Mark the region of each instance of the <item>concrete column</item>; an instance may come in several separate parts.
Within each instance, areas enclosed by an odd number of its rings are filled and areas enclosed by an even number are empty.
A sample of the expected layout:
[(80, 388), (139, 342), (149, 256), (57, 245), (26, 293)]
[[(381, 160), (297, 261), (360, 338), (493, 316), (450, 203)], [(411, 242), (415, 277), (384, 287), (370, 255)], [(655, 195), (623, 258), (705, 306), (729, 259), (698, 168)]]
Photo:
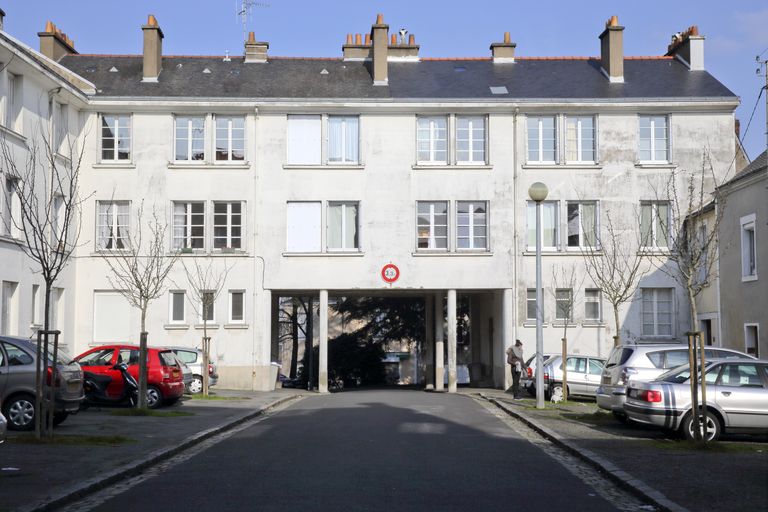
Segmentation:
[(444, 388), (444, 340), (443, 323), (444, 319), (443, 306), (443, 296), (442, 292), (436, 292), (434, 299), (434, 311), (435, 333), (435, 391), (442, 391)]
[(321, 393), (328, 393), (328, 290), (321, 290), (319, 296), (319, 349), (318, 372), (318, 391)]
[(498, 356), (502, 362), (503, 374), (503, 389), (508, 389), (512, 384), (511, 369), (506, 362), (506, 351), (514, 342), (514, 331), (513, 305), (514, 297), (512, 288), (503, 289), (502, 304), (502, 341), (501, 345), (502, 351)]
[(260, 291), (257, 298), (259, 302), (259, 314), (256, 321), (257, 329), (256, 337), (257, 343), (254, 352), (255, 365), (252, 384), (254, 390), (269, 390), (274, 389), (274, 383), (270, 382), (270, 369), (272, 322), (272, 294), (270, 289)]
[(448, 290), (447, 301), (447, 331), (448, 343), (448, 393), (454, 393), (457, 391), (457, 314), (456, 310), (457, 302), (457, 298), (456, 289)]
[(434, 390), (435, 362), (435, 352), (434, 347), (435, 339), (434, 318), (435, 318), (434, 297), (426, 296), (425, 299), (425, 348), (424, 352), (425, 362), (425, 382), (427, 390)]

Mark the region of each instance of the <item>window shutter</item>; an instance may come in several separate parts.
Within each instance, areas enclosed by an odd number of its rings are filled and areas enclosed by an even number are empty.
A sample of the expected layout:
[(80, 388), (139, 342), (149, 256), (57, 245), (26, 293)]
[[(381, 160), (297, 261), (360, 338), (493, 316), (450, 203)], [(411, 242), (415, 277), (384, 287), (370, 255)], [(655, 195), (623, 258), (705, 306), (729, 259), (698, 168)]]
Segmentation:
[(293, 115), (288, 116), (287, 157), (288, 164), (311, 165), (317, 165), (321, 164), (321, 117), (317, 115)]
[(287, 239), (286, 250), (289, 252), (319, 252), (321, 249), (321, 202), (293, 202), (287, 204)]

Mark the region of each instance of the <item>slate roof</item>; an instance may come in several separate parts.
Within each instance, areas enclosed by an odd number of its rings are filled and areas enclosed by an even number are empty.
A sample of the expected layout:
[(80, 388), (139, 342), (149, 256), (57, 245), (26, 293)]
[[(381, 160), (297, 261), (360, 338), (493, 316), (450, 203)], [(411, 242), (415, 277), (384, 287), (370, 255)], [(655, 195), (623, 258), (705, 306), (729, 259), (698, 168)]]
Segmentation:
[[(97, 97), (134, 97), (252, 99), (348, 99), (397, 101), (420, 100), (468, 100), (507, 101), (579, 99), (588, 100), (687, 100), (692, 99), (735, 100), (737, 96), (706, 71), (690, 71), (676, 59), (661, 57), (625, 59), (625, 84), (611, 84), (600, 70), (599, 58), (519, 58), (515, 64), (495, 64), (489, 59), (424, 59), (419, 62), (389, 62), (389, 87), (373, 86), (368, 63), (337, 59), (271, 58), (267, 64), (245, 64), (242, 57), (232, 57), (229, 62), (220, 57), (165, 56), (158, 83), (142, 83), (142, 56), (67, 55), (58, 62), (97, 85)], [(505, 86), (509, 94), (493, 95), (490, 86)]]
[(740, 171), (732, 178), (728, 181), (724, 183), (721, 187), (727, 187), (755, 174), (768, 171), (768, 151), (764, 151), (749, 164)]

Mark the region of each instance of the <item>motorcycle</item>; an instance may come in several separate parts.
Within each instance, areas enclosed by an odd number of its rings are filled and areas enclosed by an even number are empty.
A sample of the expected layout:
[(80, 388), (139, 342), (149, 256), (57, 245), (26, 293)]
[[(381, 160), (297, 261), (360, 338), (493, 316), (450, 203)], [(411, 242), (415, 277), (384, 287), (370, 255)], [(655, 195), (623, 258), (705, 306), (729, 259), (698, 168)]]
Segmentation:
[(137, 381), (127, 370), (128, 366), (124, 363), (118, 363), (111, 368), (120, 372), (123, 382), (123, 386), (122, 393), (117, 396), (111, 396), (107, 393), (107, 389), (112, 381), (112, 377), (105, 375), (101, 375), (90, 372), (84, 372), (84, 380), (83, 387), (85, 398), (81, 408), (85, 409), (91, 405), (110, 405), (126, 403), (133, 407), (137, 404), (139, 387)]

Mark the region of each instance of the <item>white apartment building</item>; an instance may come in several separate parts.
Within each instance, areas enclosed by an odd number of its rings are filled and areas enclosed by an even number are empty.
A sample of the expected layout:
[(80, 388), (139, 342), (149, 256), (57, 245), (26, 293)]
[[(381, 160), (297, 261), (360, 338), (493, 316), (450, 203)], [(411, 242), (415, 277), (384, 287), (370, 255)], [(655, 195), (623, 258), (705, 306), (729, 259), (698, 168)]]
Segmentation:
[[(703, 37), (689, 29), (662, 57), (624, 57), (623, 29), (613, 17), (601, 35), (600, 57), (520, 58), (508, 36), (491, 46), (491, 57), (473, 59), (422, 59), (414, 39), (400, 40), (379, 17), (366, 38), (349, 36), (339, 59), (283, 58), (268, 56), (268, 44), (249, 38), (243, 56), (163, 56), (163, 33), (153, 16), (143, 28), (144, 47), (142, 55), (80, 55), (53, 25), (40, 34), (43, 56), (1, 33), (0, 46), (5, 54), (19, 55), (3, 73), (3, 105), (9, 104), (8, 73), (20, 73), (25, 87), (39, 87), (30, 96), (61, 87), (52, 97), (69, 107), (79, 141), (85, 147), (80, 189), (92, 193), (82, 213), (84, 232), (64, 286), (65, 339), (74, 354), (101, 343), (139, 340), (139, 316), (111, 286), (102, 252), (119, 251), (125, 234), (148, 228), (137, 223), (137, 210), (154, 211), (169, 223), (168, 252), (181, 251), (180, 258), (233, 267), (209, 321), (222, 387), (265, 390), (273, 386), (270, 363), (277, 354), (277, 301), (280, 296), (315, 296), (319, 304), (320, 390), (327, 390), (328, 299), (335, 297), (380, 295), (424, 298), (426, 310), (424, 370), (419, 377), (429, 387), (456, 389), (458, 366), (475, 365), (474, 383), (507, 388), (511, 380), (503, 351), (519, 337), (530, 355), (535, 348), (535, 228), (527, 192), (532, 182), (543, 181), (551, 191), (543, 207), (545, 352), (559, 351), (563, 323), (567, 322), (571, 352), (606, 356), (615, 336), (610, 310), (594, 283), (584, 276), (583, 247), (598, 243), (607, 214), (632, 242), (643, 236), (644, 250), (667, 251), (663, 225), (670, 213), (656, 192), (675, 168), (698, 168), (703, 150), (709, 150), (716, 172), (725, 172), (735, 155), (734, 112), (739, 99), (704, 69)], [(641, 281), (636, 299), (621, 310), (622, 339), (655, 340), (682, 338), (688, 328), (686, 296), (667, 275), (653, 268)], [(203, 322), (191, 301), (183, 270), (178, 264), (170, 276), (168, 294), (151, 305), (147, 321), (150, 345), (199, 345)], [(29, 305), (36, 282), (5, 237), (0, 241), (2, 281), (18, 283), (9, 314), (21, 334), (35, 323)], [(456, 303), (469, 300), (472, 344), (456, 359)], [(554, 290), (553, 275), (564, 270), (579, 276), (577, 288)], [(557, 302), (573, 294), (576, 303), (571, 319), (563, 318)], [(48, 112), (24, 103), (24, 117), (49, 119)]]

